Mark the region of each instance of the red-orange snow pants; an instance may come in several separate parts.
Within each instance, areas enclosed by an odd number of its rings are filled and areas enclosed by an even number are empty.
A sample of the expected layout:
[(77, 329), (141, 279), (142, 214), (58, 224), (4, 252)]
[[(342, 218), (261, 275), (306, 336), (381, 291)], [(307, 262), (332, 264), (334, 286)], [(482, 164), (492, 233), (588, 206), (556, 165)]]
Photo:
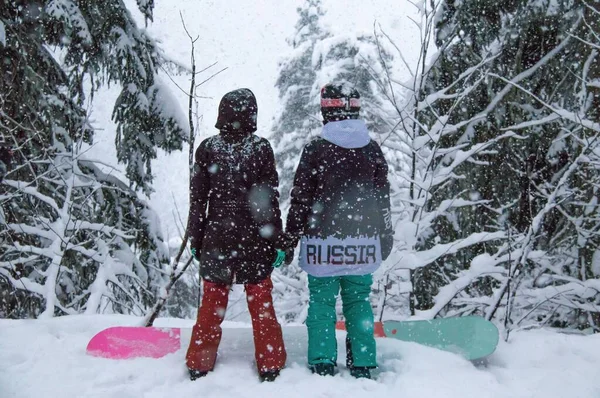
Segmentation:
[[(259, 373), (281, 369), (285, 366), (286, 356), (281, 327), (277, 320), (273, 305), (271, 292), (273, 287), (270, 277), (257, 284), (246, 284), (245, 288), (248, 306), (252, 322), (256, 361)], [(222, 334), (221, 324), (224, 319), (227, 306), (230, 286), (221, 284), (204, 281), (202, 302), (198, 312), (197, 322), (193, 327), (191, 340), (186, 357), (187, 368), (202, 371), (211, 371), (214, 367), (218, 349)]]

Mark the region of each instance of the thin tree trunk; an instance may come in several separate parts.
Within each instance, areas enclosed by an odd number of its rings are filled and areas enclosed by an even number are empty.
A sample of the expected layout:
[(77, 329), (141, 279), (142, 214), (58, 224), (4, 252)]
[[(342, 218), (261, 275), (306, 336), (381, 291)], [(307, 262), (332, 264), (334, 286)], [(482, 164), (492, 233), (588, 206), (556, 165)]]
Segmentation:
[[(169, 298), (170, 292), (174, 285), (186, 271), (193, 261), (193, 256), (190, 257), (179, 273), (177, 270), (180, 260), (187, 246), (189, 238), (188, 230), (186, 225), (185, 234), (177, 255), (174, 260), (169, 282), (163, 289), (159, 298), (153, 309), (144, 322), (146, 327), (151, 327)], [(194, 40), (190, 35), (181, 16), (183, 26), (191, 42), (191, 81), (188, 96), (189, 99), (188, 104), (189, 140), (189, 152), (188, 156), (189, 168), (189, 178), (188, 182), (189, 188), (190, 192), (194, 165), (194, 153), (195, 131), (193, 119), (193, 108), (196, 86), (196, 78), (195, 47), (194, 45), (198, 37)]]

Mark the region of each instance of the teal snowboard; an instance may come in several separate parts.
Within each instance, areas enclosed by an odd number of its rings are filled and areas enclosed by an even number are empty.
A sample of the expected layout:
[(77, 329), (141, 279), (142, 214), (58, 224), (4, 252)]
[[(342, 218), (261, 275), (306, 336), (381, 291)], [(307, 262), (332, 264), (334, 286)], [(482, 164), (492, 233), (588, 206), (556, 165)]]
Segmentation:
[(431, 320), (403, 321), (383, 321), (384, 336), (404, 341), (413, 342), (458, 354), (469, 360), (477, 360), (485, 358), (494, 352), (499, 339), (499, 332), (495, 325), (481, 317), (473, 316), (466, 317), (442, 318)]

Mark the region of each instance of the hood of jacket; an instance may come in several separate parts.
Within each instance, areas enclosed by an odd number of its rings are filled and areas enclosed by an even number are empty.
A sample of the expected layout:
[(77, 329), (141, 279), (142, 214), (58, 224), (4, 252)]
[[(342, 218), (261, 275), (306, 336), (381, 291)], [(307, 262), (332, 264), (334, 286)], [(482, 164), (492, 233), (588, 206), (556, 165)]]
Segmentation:
[(364, 121), (360, 119), (348, 119), (345, 120), (330, 122), (324, 125), (321, 136), (326, 140), (334, 144), (347, 149), (366, 147), (370, 143), (370, 138), (367, 127)]
[(246, 88), (242, 88), (227, 93), (222, 98), (219, 105), (217, 121), (215, 127), (223, 132), (232, 133), (241, 133), (246, 134), (255, 132), (257, 129), (257, 115), (258, 109), (256, 99), (252, 91)]

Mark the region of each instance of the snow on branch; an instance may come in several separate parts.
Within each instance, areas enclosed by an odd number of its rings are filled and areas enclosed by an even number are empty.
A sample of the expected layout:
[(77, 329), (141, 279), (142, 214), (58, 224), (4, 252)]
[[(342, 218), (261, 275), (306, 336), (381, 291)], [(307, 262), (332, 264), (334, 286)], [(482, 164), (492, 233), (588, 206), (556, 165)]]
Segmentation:
[(440, 289), (439, 293), (434, 298), (435, 305), (431, 309), (417, 312), (414, 319), (433, 319), (462, 291), (472, 284), (473, 282), (482, 277), (491, 276), (502, 277), (506, 272), (506, 268), (499, 266), (494, 266), (493, 261), (489, 263), (481, 259), (488, 259), (490, 255), (484, 254), (473, 260), (471, 266), (468, 270), (462, 271), (459, 277)]
[(26, 277), (22, 277), (15, 279), (9, 271), (5, 267), (0, 267), (0, 274), (9, 280), (13, 286), (19, 286), (23, 289), (38, 295), (43, 296), (45, 292), (44, 290), (44, 286)]
[[(478, 64), (468, 68), (457, 77), (451, 84), (436, 92), (427, 95), (424, 100), (420, 101), (416, 104), (416, 111), (419, 112), (431, 108), (439, 100), (447, 99), (464, 98), (474, 90), (485, 78), (486, 72), (482, 71), (483, 67), (491, 63), (498, 57), (498, 54), (493, 54), (483, 58), (481, 62)], [(471, 83), (462, 91), (458, 91), (448, 94), (452, 90), (469, 80), (476, 72), (481, 72), (482, 76), (478, 78), (475, 82)]]
[(526, 93), (543, 105), (551, 111), (555, 113), (559, 118), (565, 119), (575, 123), (579, 124), (586, 128), (590, 129), (597, 133), (600, 133), (600, 123), (592, 120), (582, 118), (581, 116), (576, 113), (562, 108), (558, 108), (554, 106), (549, 104), (527, 89), (514, 82), (504, 78), (504, 77), (494, 74), (489, 75), (499, 79), (505, 82), (509, 85), (513, 86)]
[[(44, 301), (41, 317), (50, 317), (58, 313), (71, 314), (84, 310), (88, 312), (100, 311), (109, 303), (113, 304), (112, 311), (135, 311), (139, 316), (155, 294), (150, 289), (156, 274), (161, 279), (162, 273), (153, 271), (151, 267), (159, 266), (165, 250), (161, 246), (162, 238), (157, 236), (158, 226), (155, 215), (141, 199), (121, 181), (100, 171), (93, 161), (79, 159), (80, 155), (72, 148), (70, 153), (63, 150), (52, 154), (46, 161), (37, 165), (46, 177), (35, 185), (24, 181), (5, 181), (9, 189), (29, 198), (23, 203), (32, 203), (35, 210), (22, 220), (5, 224), (12, 233), (10, 242), (5, 241), (0, 249), (0, 268), (12, 287), (26, 295), (36, 295)], [(39, 212), (41, 203), (50, 204), (50, 211)], [(145, 255), (151, 264), (140, 262), (141, 253)], [(136, 242), (141, 238), (145, 239), (142, 245)], [(109, 213), (98, 215), (107, 209)], [(20, 278), (9, 277), (13, 273)], [(14, 193), (6, 196), (14, 197)]]
[(76, 37), (86, 46), (91, 46), (93, 43), (93, 38), (88, 25), (77, 4), (70, 0), (50, 0), (46, 5), (44, 10), (50, 18), (58, 20), (66, 25), (74, 31)]
[(501, 140), (515, 136), (515, 133), (509, 131), (492, 139), (485, 142), (473, 145), (472, 147), (465, 151), (459, 150), (454, 154), (454, 159), (450, 165), (440, 168), (435, 175), (430, 176), (431, 181), (429, 184), (432, 188), (445, 182), (450, 178), (457, 178), (453, 171), (474, 156), (474, 155), (487, 149), (494, 144)]
[(404, 269), (414, 269), (426, 266), (435, 262), (445, 256), (454, 254), (467, 247), (477, 244), (506, 238), (506, 234), (503, 230), (496, 232), (480, 232), (472, 234), (463, 239), (459, 239), (455, 241), (437, 245), (430, 249), (421, 251), (405, 252), (397, 267)]
[(124, 239), (133, 239), (134, 235), (130, 235), (126, 232), (119, 229), (118, 228), (101, 223), (94, 223), (86, 221), (80, 220), (70, 220), (67, 226), (66, 225), (66, 230), (71, 231), (86, 230), (100, 232), (108, 236), (113, 235), (118, 236)]
[(3, 180), (3, 184), (7, 185), (25, 194), (30, 195), (43, 202), (51, 206), (52, 209), (58, 213), (60, 211), (58, 205), (54, 199), (40, 192), (33, 186), (22, 181), (10, 180)]

